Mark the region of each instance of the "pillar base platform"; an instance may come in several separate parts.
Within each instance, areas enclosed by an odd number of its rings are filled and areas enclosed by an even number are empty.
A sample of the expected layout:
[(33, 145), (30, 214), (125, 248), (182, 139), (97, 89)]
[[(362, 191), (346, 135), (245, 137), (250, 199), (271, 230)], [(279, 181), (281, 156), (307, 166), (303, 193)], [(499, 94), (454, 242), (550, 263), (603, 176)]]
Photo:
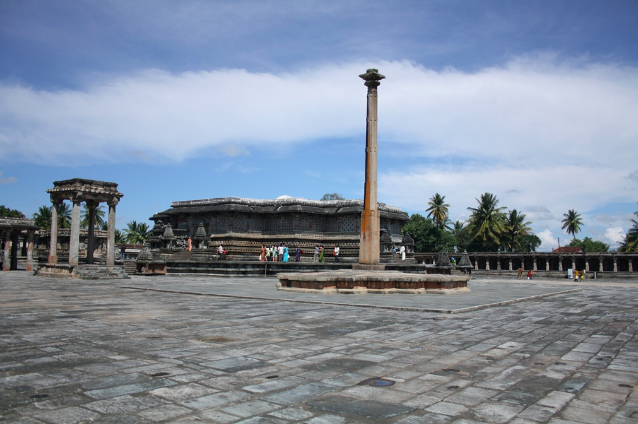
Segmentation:
[(46, 277), (70, 278), (74, 278), (86, 280), (111, 279), (128, 279), (130, 278), (121, 265), (111, 266), (90, 264), (89, 266), (84, 264), (76, 266), (65, 264), (58, 264), (52, 265), (48, 264), (40, 267), (36, 272), (36, 275)]
[(385, 265), (383, 264), (362, 264), (358, 263), (360, 264), (353, 264), (352, 267), (353, 270), (364, 271), (384, 271), (385, 269)]
[(341, 270), (343, 271), (305, 273), (281, 273), (277, 275), (279, 281), (276, 286), (278, 290), (292, 291), (310, 293), (337, 294), (391, 294), (395, 293), (412, 294), (458, 294), (467, 293), (471, 291), (467, 286), (470, 277), (466, 275), (418, 274), (411, 274), (394, 271)]

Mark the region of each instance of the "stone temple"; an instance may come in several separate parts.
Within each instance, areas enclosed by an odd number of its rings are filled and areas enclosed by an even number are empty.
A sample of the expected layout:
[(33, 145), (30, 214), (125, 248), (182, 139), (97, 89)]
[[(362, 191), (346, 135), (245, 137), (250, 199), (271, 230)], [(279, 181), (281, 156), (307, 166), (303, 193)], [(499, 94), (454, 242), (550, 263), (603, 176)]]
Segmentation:
[[(149, 241), (151, 249), (164, 251), (183, 246), (186, 239), (190, 237), (196, 250), (215, 249), (222, 244), (232, 260), (258, 260), (261, 246), (277, 246), (283, 242), (289, 247), (291, 255), (294, 259), (294, 249), (300, 246), (304, 253), (301, 261), (311, 261), (315, 245), (323, 245), (326, 250), (326, 258), (330, 259), (333, 246), (340, 246), (340, 259), (345, 262), (358, 262), (360, 231), (363, 200), (343, 200), (321, 201), (282, 196), (276, 199), (267, 200), (231, 197), (172, 202), (170, 209), (157, 213), (150, 218), (155, 224)], [(380, 244), (382, 261), (392, 262), (392, 248), (404, 245), (409, 253), (413, 252), (414, 242), (409, 235), (403, 236), (400, 229), (409, 219), (407, 213), (398, 208), (379, 203), (381, 238)]]

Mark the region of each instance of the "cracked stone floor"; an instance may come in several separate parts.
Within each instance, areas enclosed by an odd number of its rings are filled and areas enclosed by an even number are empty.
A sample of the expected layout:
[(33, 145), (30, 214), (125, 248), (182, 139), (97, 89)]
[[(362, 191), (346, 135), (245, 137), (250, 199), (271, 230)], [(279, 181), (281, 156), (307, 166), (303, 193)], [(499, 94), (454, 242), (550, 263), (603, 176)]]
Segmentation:
[[(502, 280), (471, 280), (472, 293), (458, 296), (497, 297), (496, 293), (520, 290), (519, 297), (575, 289), (580, 290), (468, 312), (453, 314), (252, 298), (238, 298), (147, 290), (155, 286), (187, 292), (189, 284), (201, 291), (203, 285), (232, 284), (243, 295), (242, 283), (263, 290), (275, 286), (276, 279), (184, 277), (133, 278), (129, 280), (85, 281), (35, 277), (24, 272), (0, 272), (0, 421), (11, 423), (136, 423), (175, 422), (252, 423), (577, 423), (638, 423), (638, 396), (634, 395), (638, 377), (638, 291), (638, 281), (589, 282), (585, 285), (567, 285), (560, 281), (524, 283)], [(401, 302), (406, 298), (369, 295), (365, 303)], [(374, 377), (393, 381), (391, 387), (358, 384)], [(423, 301), (443, 303), (448, 296), (436, 296)]]

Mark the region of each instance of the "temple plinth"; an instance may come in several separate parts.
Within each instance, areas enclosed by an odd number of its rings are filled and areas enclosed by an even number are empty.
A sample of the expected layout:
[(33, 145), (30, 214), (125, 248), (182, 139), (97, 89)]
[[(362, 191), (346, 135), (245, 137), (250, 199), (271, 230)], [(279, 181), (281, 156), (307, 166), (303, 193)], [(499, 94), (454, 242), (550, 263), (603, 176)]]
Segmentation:
[(377, 188), (377, 121), (378, 117), (377, 108), (378, 103), (377, 96), (377, 87), (385, 76), (378, 73), (377, 69), (368, 69), (365, 74), (360, 75), (368, 88), (367, 97), (366, 146), (365, 178), (364, 191), (364, 210), (362, 214), (359, 259), (359, 265), (353, 268), (372, 270), (383, 270), (384, 266), (380, 264), (380, 223), (378, 207)]

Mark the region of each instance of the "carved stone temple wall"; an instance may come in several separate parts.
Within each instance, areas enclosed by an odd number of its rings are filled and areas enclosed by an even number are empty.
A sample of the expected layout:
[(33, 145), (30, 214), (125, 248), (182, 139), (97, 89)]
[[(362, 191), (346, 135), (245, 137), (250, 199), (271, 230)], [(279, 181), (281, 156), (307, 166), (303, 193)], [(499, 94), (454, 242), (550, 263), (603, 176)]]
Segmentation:
[[(312, 260), (315, 245), (323, 245), (326, 250), (326, 256), (330, 261), (332, 250), (337, 244), (340, 248), (340, 258), (348, 263), (358, 261), (361, 219), (363, 200), (351, 200), (319, 201), (289, 197), (267, 200), (228, 197), (199, 200), (173, 202), (170, 209), (157, 213), (150, 218), (155, 224), (149, 242), (151, 249), (166, 251), (183, 249), (186, 238), (191, 237), (196, 250), (214, 249), (209, 255), (214, 256), (219, 245), (223, 245), (231, 260), (258, 260), (261, 245), (276, 246), (283, 242), (289, 247), (292, 262), (296, 246), (304, 250), (303, 261)], [(407, 214), (398, 208), (379, 203), (382, 257), (387, 261), (392, 260), (392, 247), (405, 244), (411, 254), (413, 245), (401, 235), (401, 228), (409, 219)], [(196, 242), (204, 236), (206, 243)]]

